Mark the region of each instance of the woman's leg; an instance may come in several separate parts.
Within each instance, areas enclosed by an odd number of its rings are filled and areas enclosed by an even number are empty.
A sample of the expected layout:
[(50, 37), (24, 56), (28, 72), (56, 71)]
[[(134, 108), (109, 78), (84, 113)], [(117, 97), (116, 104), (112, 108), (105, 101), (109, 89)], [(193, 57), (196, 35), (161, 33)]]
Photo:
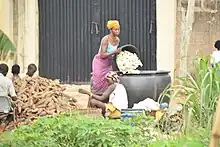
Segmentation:
[(106, 108), (105, 103), (102, 102), (94, 99), (91, 99), (90, 102), (90, 106), (94, 108), (94, 107), (97, 108), (101, 108), (102, 110), (102, 114), (104, 115), (105, 114), (105, 110)]

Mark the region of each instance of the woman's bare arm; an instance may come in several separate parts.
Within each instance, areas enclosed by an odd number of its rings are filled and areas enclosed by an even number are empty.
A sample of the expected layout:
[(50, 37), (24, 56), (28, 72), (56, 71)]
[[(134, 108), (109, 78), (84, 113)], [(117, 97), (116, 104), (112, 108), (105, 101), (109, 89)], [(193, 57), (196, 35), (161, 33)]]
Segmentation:
[(108, 38), (106, 37), (104, 37), (101, 44), (101, 57), (104, 58), (105, 58), (114, 54), (118, 52), (114, 51), (110, 53), (108, 53), (106, 52), (108, 44)]
[(119, 37), (116, 38), (119, 45), (120, 42), (120, 38)]

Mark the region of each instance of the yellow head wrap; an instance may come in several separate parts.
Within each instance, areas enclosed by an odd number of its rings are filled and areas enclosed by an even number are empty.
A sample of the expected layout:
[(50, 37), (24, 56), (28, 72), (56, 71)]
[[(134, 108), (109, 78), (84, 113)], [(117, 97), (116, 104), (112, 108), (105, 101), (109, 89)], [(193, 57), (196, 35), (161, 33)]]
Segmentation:
[(115, 20), (109, 20), (107, 23), (107, 27), (109, 30), (113, 28), (119, 28), (120, 26), (119, 21)]

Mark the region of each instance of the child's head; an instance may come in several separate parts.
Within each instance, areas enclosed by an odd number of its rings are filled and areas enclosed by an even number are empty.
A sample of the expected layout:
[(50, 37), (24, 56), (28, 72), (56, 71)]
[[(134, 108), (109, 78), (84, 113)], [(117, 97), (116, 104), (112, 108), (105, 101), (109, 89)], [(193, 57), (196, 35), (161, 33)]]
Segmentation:
[(14, 64), (12, 67), (12, 74), (14, 75), (18, 75), (20, 72), (20, 66), (18, 64)]
[(214, 47), (218, 50), (220, 50), (220, 40), (217, 40), (214, 45)]
[(2, 63), (1, 65), (0, 63), (0, 73), (1, 73), (5, 76), (6, 76), (8, 72), (8, 68), (7, 64)]
[(28, 67), (27, 75), (31, 77), (32, 77), (37, 70), (37, 66), (34, 64), (29, 64)]

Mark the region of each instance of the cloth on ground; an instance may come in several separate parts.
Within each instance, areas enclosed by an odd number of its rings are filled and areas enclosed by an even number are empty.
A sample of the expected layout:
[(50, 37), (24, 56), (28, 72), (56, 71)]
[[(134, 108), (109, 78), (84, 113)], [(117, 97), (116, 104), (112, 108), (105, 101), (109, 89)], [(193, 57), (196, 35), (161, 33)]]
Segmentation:
[(120, 110), (119, 110), (110, 102), (106, 104), (106, 111), (105, 116), (111, 118), (120, 118), (121, 117), (121, 113)]
[(154, 101), (154, 100), (150, 98), (146, 98), (145, 100), (138, 102), (140, 103), (135, 103), (132, 109), (144, 109), (148, 111), (155, 111), (160, 110), (160, 104), (159, 103)]

